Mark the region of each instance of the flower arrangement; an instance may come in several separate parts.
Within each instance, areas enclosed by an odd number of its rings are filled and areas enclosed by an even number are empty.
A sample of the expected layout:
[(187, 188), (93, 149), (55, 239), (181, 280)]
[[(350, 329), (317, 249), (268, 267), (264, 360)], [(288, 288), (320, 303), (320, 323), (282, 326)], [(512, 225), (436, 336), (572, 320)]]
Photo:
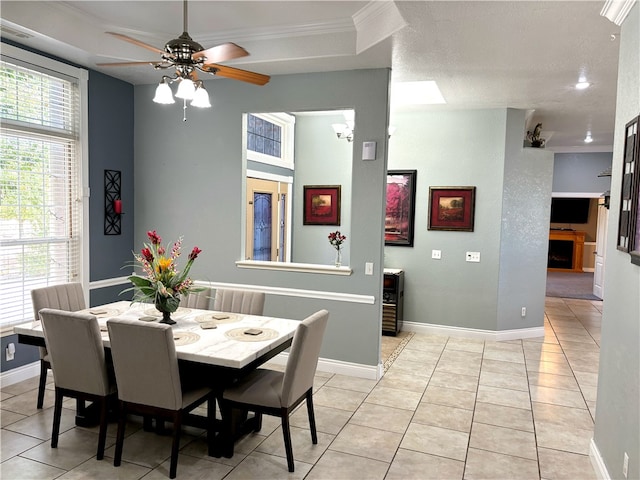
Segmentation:
[(336, 250), (340, 250), (342, 248), (342, 244), (346, 241), (347, 236), (340, 234), (342, 233), (338, 230), (334, 232), (331, 232), (328, 236), (329, 242)]
[(134, 253), (134, 265), (140, 266), (146, 276), (131, 275), (128, 279), (132, 282), (133, 287), (124, 291), (134, 290), (133, 302), (155, 303), (157, 310), (163, 313), (163, 323), (176, 323), (170, 319), (170, 314), (176, 311), (180, 302), (180, 296), (203, 290), (199, 287), (195, 287), (192, 279), (188, 277), (191, 266), (202, 250), (195, 246), (189, 255), (188, 260), (182, 272), (178, 271), (176, 261), (181, 254), (182, 242), (182, 236), (173, 244), (169, 252), (162, 244), (162, 238), (154, 230), (146, 232), (150, 243), (145, 243), (140, 253)]

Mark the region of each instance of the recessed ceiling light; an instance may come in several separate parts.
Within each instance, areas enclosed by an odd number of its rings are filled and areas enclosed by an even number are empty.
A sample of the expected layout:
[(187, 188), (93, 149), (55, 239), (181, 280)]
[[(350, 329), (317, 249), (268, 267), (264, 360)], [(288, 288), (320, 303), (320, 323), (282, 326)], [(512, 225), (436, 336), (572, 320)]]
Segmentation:
[(412, 104), (416, 105), (421, 104), (447, 104), (435, 81), (416, 81), (414, 82), (402, 82), (394, 83), (392, 90), (392, 104)]
[(593, 140), (592, 136), (590, 132), (588, 132), (584, 140), (585, 143), (592, 143), (593, 141)]
[(576, 89), (581, 90), (588, 88), (590, 85), (590, 83), (586, 81), (579, 81), (575, 86)]

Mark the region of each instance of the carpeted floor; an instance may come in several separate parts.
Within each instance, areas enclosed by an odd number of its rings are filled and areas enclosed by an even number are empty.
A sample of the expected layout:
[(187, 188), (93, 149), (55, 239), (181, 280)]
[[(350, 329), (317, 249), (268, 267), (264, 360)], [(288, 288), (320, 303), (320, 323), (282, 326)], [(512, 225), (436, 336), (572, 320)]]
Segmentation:
[(593, 294), (593, 272), (576, 273), (566, 272), (547, 272), (546, 296), (568, 298), (594, 300), (602, 300)]

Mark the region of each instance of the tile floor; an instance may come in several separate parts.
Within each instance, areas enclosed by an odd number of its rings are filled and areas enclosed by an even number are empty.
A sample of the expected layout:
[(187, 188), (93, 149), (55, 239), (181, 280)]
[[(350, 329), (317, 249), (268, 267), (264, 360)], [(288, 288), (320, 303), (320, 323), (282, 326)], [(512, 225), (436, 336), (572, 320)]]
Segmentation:
[[(387, 364), (387, 372), (379, 382), (318, 372), (314, 397), (318, 429), (318, 445), (311, 445), (305, 408), (292, 415), (292, 435), (297, 471), (289, 475), (278, 420), (265, 416), (262, 431), (242, 438), (232, 459), (208, 458), (202, 430), (188, 429), (183, 437), (177, 478), (200, 479), (276, 479), (280, 478), (337, 479), (596, 479), (588, 455), (595, 411), (602, 302), (547, 298), (544, 338), (498, 342), (419, 334), (410, 335), (395, 341), (394, 361)], [(4, 479), (113, 479), (167, 479), (170, 437), (144, 432), (134, 418), (128, 426), (122, 466), (116, 469), (112, 464), (115, 425), (110, 425), (106, 456), (104, 461), (96, 461), (97, 430), (74, 427), (73, 400), (65, 403), (58, 449), (49, 448), (54, 393), (50, 383), (43, 411), (36, 411), (36, 378), (1, 389), (0, 477)]]

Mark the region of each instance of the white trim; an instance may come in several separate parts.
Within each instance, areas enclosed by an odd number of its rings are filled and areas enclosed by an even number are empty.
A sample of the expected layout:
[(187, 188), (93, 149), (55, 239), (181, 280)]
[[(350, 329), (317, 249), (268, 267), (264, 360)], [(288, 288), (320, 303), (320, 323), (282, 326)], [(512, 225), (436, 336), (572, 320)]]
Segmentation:
[(613, 145), (597, 145), (595, 146), (568, 146), (546, 147), (546, 149), (551, 151), (555, 154), (560, 153), (613, 153)]
[(609, 474), (607, 470), (604, 462), (597, 446), (595, 443), (593, 438), (591, 438), (590, 442), (589, 457), (597, 478), (599, 480), (611, 480), (611, 476)]
[(353, 272), (351, 268), (343, 266), (339, 267), (328, 265), (286, 262), (257, 261), (253, 260), (240, 260), (235, 262), (238, 268), (256, 269), (278, 271), (286, 271), (302, 273), (308, 273), (349, 276)]
[(600, 192), (552, 192), (552, 197), (555, 198), (602, 198), (602, 193)]
[(600, 13), (600, 15), (605, 17), (618, 26), (622, 25), (632, 7), (635, 3), (635, 0), (606, 0), (606, 1)]
[[(359, 364), (324, 358), (319, 358), (317, 368), (317, 370), (323, 372), (350, 376), (360, 378), (375, 380), (381, 379), (384, 372), (382, 364), (376, 365), (369, 365)], [(269, 361), (282, 366), (286, 365), (288, 358), (288, 352), (282, 352)]]
[(544, 337), (544, 326), (519, 329), (514, 329), (498, 331), (484, 330), (468, 328), (403, 321), (403, 330), (417, 333), (442, 335), (456, 337), (470, 338), (494, 341), (504, 341), (540, 337)]
[(255, 178), (290, 184), (294, 183), (293, 182), (293, 176), (288, 176), (271, 173), (254, 170), (247, 169), (246, 174), (247, 177)]
[(105, 288), (129, 283), (128, 276), (122, 277), (117, 277), (95, 281), (91, 281), (89, 284), (89, 289), (91, 290)]
[(3, 388), (34, 377), (38, 377), (40, 373), (40, 362), (36, 361), (10, 370), (5, 371), (0, 374), (0, 384)]
[(369, 295), (351, 294), (336, 292), (309, 290), (287, 288), (258, 285), (253, 285), (213, 282), (196, 281), (195, 284), (203, 286), (209, 286), (212, 288), (228, 288), (245, 290), (259, 292), (276, 295), (298, 297), (337, 301), (352, 303), (367, 304), (375, 305), (375, 297)]

